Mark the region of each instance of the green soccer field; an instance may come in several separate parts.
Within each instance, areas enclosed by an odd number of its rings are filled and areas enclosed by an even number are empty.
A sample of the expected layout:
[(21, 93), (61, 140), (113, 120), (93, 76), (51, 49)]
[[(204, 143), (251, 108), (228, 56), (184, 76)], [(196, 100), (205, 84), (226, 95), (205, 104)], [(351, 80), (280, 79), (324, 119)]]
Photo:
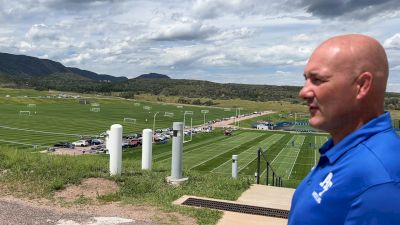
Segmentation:
[[(318, 161), (319, 155), (318, 148), (329, 138), (325, 135), (303, 134), (296, 134), (284, 132), (264, 131), (236, 131), (233, 136), (223, 136), (222, 131), (216, 131), (212, 134), (203, 134), (189, 142), (184, 144), (183, 163), (185, 169), (195, 170), (210, 173), (216, 173), (231, 176), (232, 161), (231, 160), (232, 155), (238, 155), (238, 167), (239, 175), (244, 176), (253, 176), (257, 170), (257, 150), (261, 147), (267, 159), (278, 176), (282, 177), (285, 186), (290, 187), (296, 187), (298, 184)], [(171, 150), (170, 146), (164, 146), (154, 152), (154, 165), (161, 168), (168, 168), (171, 163)], [(265, 161), (261, 160), (261, 183), (265, 183), (266, 177)], [(269, 173), (269, 182), (272, 182), (272, 175)]]
[(173, 122), (183, 122), (184, 120), (187, 127), (203, 124), (210, 120), (234, 116), (235, 110), (227, 111), (223, 108), (211, 107), (197, 107), (193, 106), (131, 101), (123, 100), (89, 99), (90, 104), (81, 104), (80, 99), (64, 98), (40, 98), (8, 97), (0, 96), (0, 143), (18, 144), (30, 146), (34, 145), (43, 147), (50, 146), (58, 141), (74, 141), (80, 139), (84, 136), (96, 136), (108, 130), (112, 124), (122, 124), (124, 134), (139, 132), (146, 128), (155, 129), (163, 129), (172, 127)]
[[(193, 125), (200, 125), (209, 120), (234, 116), (235, 110), (227, 111), (223, 108), (209, 107), (180, 106), (169, 104), (120, 100), (98, 99), (90, 99), (90, 104), (81, 104), (79, 99), (67, 98), (48, 98), (10, 97), (0, 96), (0, 145), (31, 149), (33, 145), (41, 149), (48, 147), (59, 141), (74, 141), (79, 139), (83, 136), (97, 135), (109, 129), (110, 125), (118, 123), (123, 125), (124, 133), (140, 132), (145, 128), (152, 128), (154, 115), (156, 115), (155, 125), (156, 129), (171, 127), (173, 122), (183, 121), (185, 112), (191, 111), (194, 115), (185, 115), (186, 125), (192, 120)], [(238, 155), (239, 161), (239, 175), (253, 177), (257, 169), (257, 149), (262, 148), (267, 159), (271, 164), (275, 172), (282, 177), (285, 186), (294, 188), (316, 163), (319, 156), (317, 149), (327, 140), (327, 136), (311, 134), (265, 131), (236, 130), (232, 136), (224, 136), (222, 130), (216, 130), (212, 133), (198, 134), (194, 136), (193, 141), (184, 144), (183, 165), (185, 170), (194, 170), (206, 173), (213, 173), (231, 176), (231, 155)], [(161, 170), (170, 170), (171, 158), (171, 141), (167, 144), (153, 146), (153, 156), (154, 166)], [(265, 183), (266, 176), (265, 161), (261, 161), (261, 181)], [(140, 162), (140, 148), (133, 149), (134, 160)], [(134, 124), (132, 120), (124, 121), (124, 118), (137, 119)], [(94, 112), (92, 108), (99, 108), (99, 112)], [(200, 110), (209, 110), (205, 115)], [(245, 109), (241, 112), (246, 113)]]

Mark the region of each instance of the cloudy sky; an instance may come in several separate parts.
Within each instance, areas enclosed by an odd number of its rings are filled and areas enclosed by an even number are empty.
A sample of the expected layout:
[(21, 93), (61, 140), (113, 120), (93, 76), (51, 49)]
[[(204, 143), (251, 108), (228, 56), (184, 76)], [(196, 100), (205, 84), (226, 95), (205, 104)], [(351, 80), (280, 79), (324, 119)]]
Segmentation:
[(373, 36), (383, 44), (387, 51), (390, 62), (390, 74), (388, 91), (400, 92), (400, 1), (396, 0), (205, 0), (16, 0), (0, 0), (0, 52), (27, 55), (59, 61), (65, 65), (93, 71), (99, 73), (132, 78), (144, 73), (154, 72), (166, 74), (174, 78), (208, 80), (223, 83), (294, 85), (303, 85), (302, 71), (309, 56), (318, 43), (333, 35), (348, 33), (361, 33)]

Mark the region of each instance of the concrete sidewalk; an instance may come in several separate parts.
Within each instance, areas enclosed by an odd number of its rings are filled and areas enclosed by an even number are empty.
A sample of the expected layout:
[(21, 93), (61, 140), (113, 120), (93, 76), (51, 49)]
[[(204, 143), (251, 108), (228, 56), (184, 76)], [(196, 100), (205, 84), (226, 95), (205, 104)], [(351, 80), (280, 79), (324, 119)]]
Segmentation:
[[(262, 185), (258, 185), (254, 184), (237, 199), (236, 203), (257, 206), (277, 209), (290, 210), (291, 200), (295, 189), (275, 187), (271, 186)], [(225, 211), (223, 216), (217, 225), (280, 225), (287, 225), (287, 219), (246, 214)]]
[[(223, 200), (192, 196), (183, 196), (174, 202), (174, 204), (181, 204), (189, 198), (191, 197), (200, 199), (217, 201), (222, 202), (228, 203), (232, 203), (255, 206), (277, 209), (286, 210), (290, 210), (291, 200), (295, 189), (275, 187), (271, 186), (262, 185), (258, 185), (254, 184), (239, 197), (237, 201), (231, 201)], [(217, 225), (287, 225), (287, 219), (247, 214), (228, 211), (224, 211), (224, 214), (220, 221), (218, 221)]]

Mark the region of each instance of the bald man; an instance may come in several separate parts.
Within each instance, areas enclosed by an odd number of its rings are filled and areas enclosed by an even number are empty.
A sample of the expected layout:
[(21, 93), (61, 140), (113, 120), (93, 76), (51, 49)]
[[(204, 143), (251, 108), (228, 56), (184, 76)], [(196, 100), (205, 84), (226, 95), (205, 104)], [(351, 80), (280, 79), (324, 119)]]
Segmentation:
[(321, 44), (312, 54), (305, 68), (304, 74), (305, 84), (298, 95), (308, 103), (310, 115), (309, 122), (311, 126), (326, 131), (331, 134), (331, 138), (320, 148), (320, 158), (318, 163), (309, 173), (298, 187), (293, 197), (288, 225), (373, 225), (400, 224), (400, 139), (392, 127), (389, 112), (384, 112), (384, 98), (388, 74), (388, 63), (385, 51), (379, 42), (372, 38), (364, 35), (343, 35), (329, 39)]

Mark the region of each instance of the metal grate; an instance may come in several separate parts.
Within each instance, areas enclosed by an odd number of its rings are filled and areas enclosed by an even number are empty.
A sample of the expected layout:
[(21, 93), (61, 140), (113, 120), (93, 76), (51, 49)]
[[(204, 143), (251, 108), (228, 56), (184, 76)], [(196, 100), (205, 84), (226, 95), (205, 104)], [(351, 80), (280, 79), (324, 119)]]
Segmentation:
[(288, 217), (289, 211), (285, 210), (254, 206), (240, 204), (221, 202), (217, 201), (200, 199), (194, 198), (189, 198), (183, 202), (182, 205), (201, 207), (222, 210), (249, 214), (265, 216), (281, 218), (287, 219)]

